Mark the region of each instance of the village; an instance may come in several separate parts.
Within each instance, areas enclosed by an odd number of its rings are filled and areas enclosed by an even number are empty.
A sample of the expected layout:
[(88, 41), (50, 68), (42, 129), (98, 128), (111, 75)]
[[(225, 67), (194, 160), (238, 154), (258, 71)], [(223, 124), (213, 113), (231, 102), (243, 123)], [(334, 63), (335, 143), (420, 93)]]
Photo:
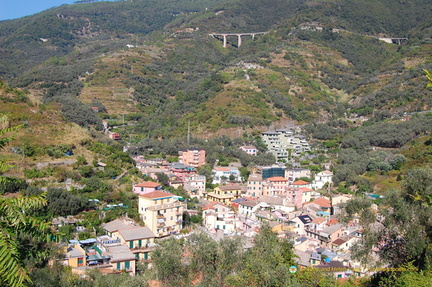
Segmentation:
[[(336, 279), (370, 275), (373, 271), (365, 269), (350, 256), (350, 249), (362, 236), (362, 230), (356, 220), (344, 223), (339, 218), (342, 212), (341, 205), (351, 199), (351, 194), (335, 194), (332, 190), (332, 178), (331, 163), (324, 164), (324, 170), (316, 173), (306, 168), (288, 168), (282, 163), (294, 154), (299, 155), (312, 149), (300, 129), (285, 129), (262, 133), (262, 139), (280, 163), (269, 166), (254, 166), (248, 178), (242, 178), (238, 167), (235, 163), (228, 166), (215, 166), (212, 170), (212, 190), (207, 187), (208, 178), (197, 173), (197, 168), (206, 164), (206, 153), (205, 149), (193, 148), (179, 151), (178, 162), (170, 163), (160, 158), (147, 159), (140, 155), (134, 157), (137, 167), (142, 174), (153, 179), (134, 184), (131, 191), (138, 195), (138, 211), (144, 226), (125, 216), (103, 224), (104, 235), (84, 240), (70, 240), (62, 264), (69, 265), (76, 274), (84, 274), (90, 268), (97, 268), (108, 273), (125, 272), (136, 274), (139, 262), (151, 262), (152, 252), (159, 246), (158, 241), (170, 238), (185, 240), (192, 232), (205, 232), (217, 241), (225, 237), (242, 236), (245, 240), (245, 249), (252, 247), (254, 243), (253, 239), (263, 224), (268, 224), (280, 238), (285, 238), (293, 242), (297, 265), (300, 270), (314, 269), (332, 273)], [(159, 174), (165, 174), (169, 181), (169, 186), (183, 189), (189, 197), (197, 202), (195, 209), (188, 209), (188, 200), (164, 190), (164, 184), (157, 182)], [(199, 217), (202, 223), (185, 227), (185, 213), (188, 218)], [(241, 146), (242, 151), (250, 155), (257, 155), (257, 149), (253, 146)], [(57, 219), (55, 225), (68, 224), (67, 218)]]

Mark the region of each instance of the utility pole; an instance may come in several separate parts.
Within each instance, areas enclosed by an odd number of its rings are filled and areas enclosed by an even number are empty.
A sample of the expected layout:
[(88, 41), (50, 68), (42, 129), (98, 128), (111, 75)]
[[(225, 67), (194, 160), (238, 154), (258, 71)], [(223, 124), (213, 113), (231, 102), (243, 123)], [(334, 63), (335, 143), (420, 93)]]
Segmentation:
[(187, 141), (187, 146), (189, 149), (190, 145), (189, 147), (190, 143), (190, 121), (188, 121), (188, 126)]

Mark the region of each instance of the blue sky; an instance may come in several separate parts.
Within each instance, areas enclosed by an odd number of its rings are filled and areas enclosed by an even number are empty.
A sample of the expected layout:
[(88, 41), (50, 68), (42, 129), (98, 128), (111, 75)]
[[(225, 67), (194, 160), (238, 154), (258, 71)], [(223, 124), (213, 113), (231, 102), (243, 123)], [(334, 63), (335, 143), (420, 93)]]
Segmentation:
[(35, 14), (44, 10), (59, 6), (63, 4), (74, 4), (72, 3), (78, 0), (0, 0), (0, 20), (14, 19), (22, 17), (29, 15)]

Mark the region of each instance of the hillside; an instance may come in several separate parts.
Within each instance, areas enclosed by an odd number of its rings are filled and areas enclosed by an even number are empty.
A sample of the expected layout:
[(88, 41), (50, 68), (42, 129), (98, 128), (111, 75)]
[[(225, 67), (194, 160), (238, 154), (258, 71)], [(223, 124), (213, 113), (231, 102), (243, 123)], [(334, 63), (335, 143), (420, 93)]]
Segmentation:
[[(242, 252), (229, 252), (203, 236), (205, 250), (191, 237), (190, 253), (199, 257), (184, 258), (183, 240), (164, 240), (168, 248), (154, 250), (149, 241), (135, 249), (151, 251), (152, 269), (145, 263), (135, 265), (135, 254), (130, 257), (134, 268), (127, 267), (114, 277), (93, 273), (86, 279), (65, 273), (62, 268), (42, 268), (53, 253), (49, 241), (66, 242), (96, 237), (104, 233), (100, 226), (123, 215), (142, 221), (141, 211), (165, 211), (170, 202), (157, 209), (140, 206), (132, 186), (143, 181), (156, 180), (168, 191), (182, 198), (188, 209), (196, 209), (197, 198), (191, 199), (183, 187), (173, 188), (183, 176), (176, 176), (176, 168), (160, 169), (150, 178), (150, 170), (138, 169), (132, 154), (145, 158), (146, 164), (179, 161), (179, 150), (193, 147), (205, 150), (205, 164), (197, 168), (197, 173), (204, 176), (206, 195), (219, 185), (213, 184), (213, 167), (237, 166), (241, 177), (226, 177), (232, 183), (244, 183), (249, 175), (261, 167), (274, 165), (278, 155), (269, 153), (260, 132), (295, 126), (296, 144), (283, 146), (273, 135), (274, 150), (287, 154), (276, 163), (288, 169), (301, 168), (312, 173), (299, 179), (308, 181), (327, 168), (326, 182), (313, 188), (321, 196), (348, 194), (355, 199), (336, 210), (356, 217), (345, 230), (371, 245), (360, 258), (370, 272), (374, 258), (370, 261), (366, 252), (390, 257), (391, 267), (415, 267), (422, 272), (427, 270), (431, 207), (432, 115), (431, 79), (428, 71), (432, 71), (432, 2), (423, 0), (402, 1), (398, 0), (252, 0), (248, 1), (234, 0), (135, 0), (127, 1), (82, 3), (54, 8), (35, 15), (0, 23), (0, 206), (4, 207), (0, 217), (11, 222), (30, 216), (22, 230), (3, 219), (1, 231), (14, 231), (10, 241), (21, 253), (4, 252), (0, 264), (10, 266), (10, 258), (27, 267), (34, 285), (49, 286), (60, 282), (67, 287), (91, 279), (83, 285), (150, 284), (149, 278), (164, 280), (161, 271), (172, 270), (161, 284), (189, 286), (194, 280), (198, 284), (244, 286), (309, 284), (334, 286), (337, 282), (316, 272), (292, 273), (292, 243), (281, 245), (278, 237), (265, 226), (253, 241), (260, 249), (249, 248), (236, 264), (242, 268), (218, 268), (231, 260), (229, 256), (243, 254), (243, 244), (221, 240), (231, 251), (237, 245)], [(80, 227), (64, 225), (39, 237), (27, 232), (27, 226), (45, 227), (31, 217), (50, 222), (54, 217), (74, 215)], [(405, 273), (379, 272), (376, 277), (345, 281), (344, 286), (391, 285), (399, 279), (403, 284)], [(269, 213), (268, 220), (284, 222), (297, 215), (302, 205), (311, 199), (297, 201), (307, 189), (288, 190), (281, 186), (280, 192), (295, 201), (295, 208), (284, 198), (280, 207), (292, 211), (293, 216), (275, 217)], [(191, 216), (175, 206), (175, 226), (201, 220), (201, 211)], [(327, 247), (336, 245), (334, 239), (317, 229), (313, 241)], [(189, 262), (209, 262), (200, 255), (213, 253), (216, 263), (198, 268)], [(33, 196), (40, 201), (41, 210), (20, 208)], [(313, 217), (325, 209), (324, 217), (334, 216), (332, 203), (310, 213)], [(257, 155), (245, 154), (239, 146), (256, 146)], [(380, 234), (370, 229), (385, 224), (388, 218), (390, 223)], [(143, 276), (131, 277), (125, 273), (136, 268)], [(273, 253), (277, 256), (261, 262), (262, 253)], [(412, 272), (414, 280), (429, 279), (420, 273)], [(362, 225), (358, 232), (352, 233), (352, 222)], [(177, 266), (167, 270), (166, 258)], [(15, 127), (16, 131), (3, 133), (7, 127)], [(261, 240), (267, 229), (270, 240)], [(223, 260), (216, 259), (223, 250)], [(251, 227), (247, 212), (247, 228)], [(3, 244), (0, 249), (12, 250)], [(214, 276), (221, 269), (225, 274)]]
[[(353, 115), (371, 116), (376, 109), (391, 114), (431, 109), (431, 99), (425, 88), (425, 81), (422, 69), (431, 69), (429, 50), (431, 46), (430, 18), (431, 4), (426, 1), (415, 1), (408, 4), (397, 1), (344, 1), (343, 5), (336, 1), (206, 1), (184, 1), (171, 1), (97, 2), (62, 6), (20, 19), (0, 22), (1, 55), (0, 62), (0, 75), (12, 85), (29, 89), (45, 103), (55, 101), (61, 104), (63, 116), (83, 126), (101, 126), (97, 115), (89, 113), (88, 106), (99, 105), (105, 112), (99, 117), (129, 121), (127, 132), (137, 139), (145, 135), (158, 138), (184, 135), (189, 122), (196, 136), (206, 138), (219, 134), (237, 135), (295, 122), (300, 124)], [(242, 46), (238, 49), (236, 36), (228, 39), (228, 48), (222, 48), (221, 42), (209, 36), (210, 32), (228, 33), (270, 31), (265, 35), (258, 35), (254, 41), (244, 35)], [(377, 36), (409, 38), (399, 46), (379, 41)]]

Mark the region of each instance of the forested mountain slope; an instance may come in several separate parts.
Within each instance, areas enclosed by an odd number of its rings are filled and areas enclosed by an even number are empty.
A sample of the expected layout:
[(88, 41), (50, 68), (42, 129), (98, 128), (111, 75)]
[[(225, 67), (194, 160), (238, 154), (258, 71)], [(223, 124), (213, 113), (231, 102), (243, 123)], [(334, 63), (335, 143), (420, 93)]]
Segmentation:
[[(431, 109), (431, 100), (427, 93), (422, 69), (430, 69), (431, 25), (431, 3), (427, 1), (304, 1), (189, 1), (132, 1), (102, 2), (61, 6), (21, 19), (0, 22), (0, 75), (11, 85), (27, 89), (46, 103), (52, 101), (60, 102), (66, 119), (85, 125), (100, 127), (100, 122), (85, 104), (102, 105), (107, 109), (103, 117), (118, 118), (123, 115), (135, 125), (129, 128), (130, 133), (158, 137), (167, 137), (184, 134), (188, 121), (197, 135), (204, 137), (227, 132), (234, 135), (286, 124), (293, 121), (300, 123), (323, 121), (352, 114), (371, 116), (377, 109), (389, 114)], [(267, 31), (267, 35), (257, 35), (254, 41), (244, 35), (242, 47), (237, 47), (237, 37), (228, 38), (228, 46), (225, 50), (219, 41), (209, 36), (210, 32), (225, 33), (243, 33)], [(379, 41), (379, 37), (407, 37), (400, 46)]]

